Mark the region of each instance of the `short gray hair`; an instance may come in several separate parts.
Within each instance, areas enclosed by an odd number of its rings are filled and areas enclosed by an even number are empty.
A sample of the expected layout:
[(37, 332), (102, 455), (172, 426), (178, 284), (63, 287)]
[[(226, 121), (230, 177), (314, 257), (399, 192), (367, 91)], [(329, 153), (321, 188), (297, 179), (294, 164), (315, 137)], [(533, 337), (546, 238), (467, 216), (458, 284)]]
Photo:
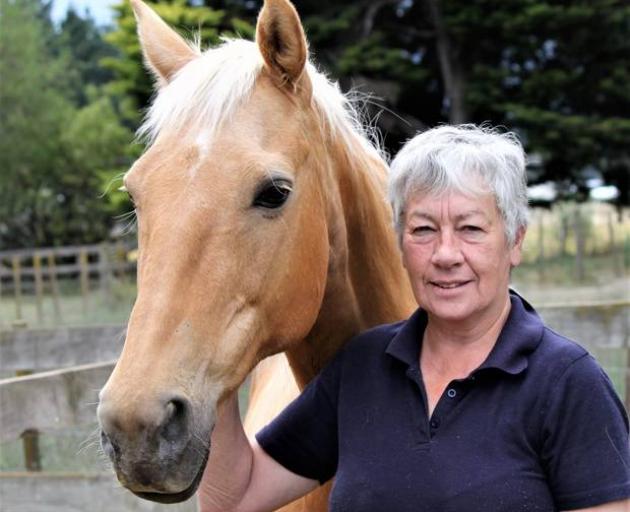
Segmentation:
[(467, 195), (476, 195), (490, 192), (494, 195), (498, 209), (504, 221), (506, 237), (510, 247), (514, 244), (519, 228), (526, 227), (528, 219), (528, 206), (524, 150), (516, 135), (510, 132), (502, 133), (491, 127), (466, 124), (456, 126), (446, 125), (431, 129), (417, 135), (406, 143), (392, 162), (389, 189), (389, 198), (393, 210), (395, 227), (400, 239), (402, 234), (406, 203), (412, 193), (440, 194), (453, 191)]

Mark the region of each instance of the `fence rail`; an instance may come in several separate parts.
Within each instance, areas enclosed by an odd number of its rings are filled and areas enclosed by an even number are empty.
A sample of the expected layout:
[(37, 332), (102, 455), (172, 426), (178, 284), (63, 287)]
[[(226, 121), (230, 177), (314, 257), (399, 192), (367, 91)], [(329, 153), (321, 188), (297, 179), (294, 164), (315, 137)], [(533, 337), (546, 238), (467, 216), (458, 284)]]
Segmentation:
[(166, 505), (149, 502), (136, 497), (117, 483), (113, 473), (96, 473), (92, 474), (74, 473), (38, 473), (17, 472), (13, 473), (0, 473), (0, 503), (3, 512), (160, 512), (193, 512), (197, 510), (195, 497), (182, 503)]
[(41, 372), (93, 363), (95, 361), (104, 361), (115, 360), (119, 355), (122, 349), (126, 327), (122, 325), (113, 326), (67, 327), (49, 329), (17, 329), (10, 331), (0, 331), (0, 376), (14, 375), (18, 372)]
[(87, 272), (97, 274), (108, 272), (124, 271), (135, 268), (135, 261), (128, 261), (126, 257), (130, 250), (134, 248), (134, 244), (118, 242), (120, 243), (103, 243), (99, 244), (0, 251), (0, 280), (6, 285), (15, 287), (20, 278), (26, 276), (34, 278), (64, 276)]
[[(0, 251), (0, 298), (6, 299), (0, 310), (0, 324), (30, 325), (61, 324), (66, 320), (64, 308), (76, 308), (76, 304), (66, 305), (68, 298), (77, 302), (82, 318), (87, 316), (90, 296), (96, 293), (112, 302), (116, 300), (112, 295), (112, 286), (126, 276), (133, 277), (137, 263), (130, 255), (135, 247), (134, 243), (120, 242), (52, 248), (24, 249), (8, 251)], [(50, 303), (49, 308), (53, 310), (46, 323), (45, 304)], [(73, 314), (73, 321), (77, 320), (78, 314)]]
[(115, 361), (78, 366), (73, 368), (40, 373), (27, 376), (0, 380), (0, 403), (1, 417), (0, 442), (15, 440), (20, 438), (25, 431), (43, 432), (94, 424), (98, 390), (102, 388), (114, 367)]

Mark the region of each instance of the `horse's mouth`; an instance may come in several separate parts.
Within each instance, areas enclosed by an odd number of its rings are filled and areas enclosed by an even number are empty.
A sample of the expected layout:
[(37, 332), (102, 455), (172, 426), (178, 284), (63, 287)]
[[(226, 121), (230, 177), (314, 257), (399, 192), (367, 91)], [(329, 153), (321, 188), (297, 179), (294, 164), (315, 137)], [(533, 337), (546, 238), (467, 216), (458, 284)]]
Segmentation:
[(145, 492), (136, 492), (131, 490), (132, 493), (143, 499), (164, 504), (172, 504), (182, 502), (194, 495), (198, 488), (202, 478), (208, 460), (209, 452), (208, 450), (206, 454), (197, 474), (188, 488), (182, 491), (175, 493)]

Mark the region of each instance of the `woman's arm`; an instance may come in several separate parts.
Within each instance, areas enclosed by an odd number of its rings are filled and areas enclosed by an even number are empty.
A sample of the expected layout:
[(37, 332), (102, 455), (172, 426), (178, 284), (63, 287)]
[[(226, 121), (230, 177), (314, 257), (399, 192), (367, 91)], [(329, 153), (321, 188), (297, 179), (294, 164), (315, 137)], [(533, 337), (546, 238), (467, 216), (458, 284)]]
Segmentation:
[(617, 501), (593, 507), (570, 511), (573, 512), (630, 512), (630, 499), (626, 500)]
[(255, 441), (250, 442), (243, 430), (236, 393), (220, 405), (216, 426), (212, 434), (210, 456), (198, 492), (200, 512), (252, 512), (273, 510), (311, 491), (319, 485), (317, 481), (300, 476), (286, 469), (265, 453)]

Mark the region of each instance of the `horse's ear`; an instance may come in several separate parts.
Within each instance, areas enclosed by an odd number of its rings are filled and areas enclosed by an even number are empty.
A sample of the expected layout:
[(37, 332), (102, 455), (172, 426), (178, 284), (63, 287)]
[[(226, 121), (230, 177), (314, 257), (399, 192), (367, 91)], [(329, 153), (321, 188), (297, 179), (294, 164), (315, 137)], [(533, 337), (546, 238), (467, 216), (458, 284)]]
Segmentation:
[(138, 25), (138, 33), (146, 65), (155, 75), (160, 85), (168, 83), (180, 69), (198, 55), (186, 42), (183, 38), (172, 29), (150, 8), (142, 0), (130, 0)]
[(300, 19), (293, 5), (287, 0), (265, 0), (257, 22), (256, 41), (266, 65), (274, 74), (280, 78), (282, 83), (289, 83), (295, 87), (304, 70), (307, 57), (307, 42)]

